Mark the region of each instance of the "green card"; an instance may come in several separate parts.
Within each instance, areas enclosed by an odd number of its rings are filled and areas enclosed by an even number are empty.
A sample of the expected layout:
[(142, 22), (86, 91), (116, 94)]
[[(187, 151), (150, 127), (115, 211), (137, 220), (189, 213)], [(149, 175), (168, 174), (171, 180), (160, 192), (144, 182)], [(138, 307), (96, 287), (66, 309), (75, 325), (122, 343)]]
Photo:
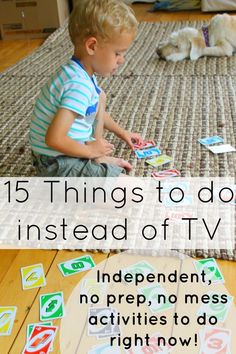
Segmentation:
[(79, 273), (85, 271), (86, 271), (95, 267), (95, 264), (91, 256), (90, 255), (86, 255), (84, 256), (66, 261), (58, 264), (59, 269), (63, 275), (64, 276), (68, 276)]
[(209, 258), (207, 259), (203, 259), (196, 261), (194, 261), (195, 266), (199, 274), (200, 273), (201, 274), (203, 270), (205, 273), (205, 279), (209, 281), (210, 279), (211, 283), (224, 283), (224, 278), (214, 258)]
[(57, 292), (56, 293), (52, 293), (41, 295), (39, 301), (40, 299), (40, 320), (43, 321), (51, 320), (63, 317), (65, 313), (64, 306), (63, 292)]

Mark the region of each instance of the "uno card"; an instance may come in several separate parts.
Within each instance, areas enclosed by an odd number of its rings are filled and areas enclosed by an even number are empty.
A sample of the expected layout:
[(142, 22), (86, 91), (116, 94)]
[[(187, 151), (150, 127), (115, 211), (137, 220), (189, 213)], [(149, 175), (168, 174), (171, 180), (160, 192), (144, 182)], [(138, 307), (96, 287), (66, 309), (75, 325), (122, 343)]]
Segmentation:
[(144, 158), (148, 158), (154, 156), (160, 155), (161, 153), (161, 151), (156, 147), (152, 147), (154, 148), (151, 148), (143, 150), (136, 150), (135, 153), (137, 157), (141, 159)]
[(235, 148), (228, 144), (222, 144), (224, 145), (212, 146), (207, 146), (208, 149), (215, 154), (225, 153), (230, 152), (235, 152), (236, 150)]
[(157, 171), (152, 172), (152, 177), (158, 180), (160, 179), (164, 179), (172, 177), (180, 177), (181, 175), (180, 171), (179, 171), (175, 169), (167, 169), (169, 170)]
[(86, 271), (95, 267), (95, 264), (91, 256), (90, 255), (86, 255), (84, 256), (66, 261), (58, 264), (59, 269), (63, 275), (64, 276), (68, 276), (79, 273), (85, 271)]
[(197, 261), (194, 261), (195, 266), (199, 274), (203, 273), (201, 272), (204, 271), (205, 273), (205, 277), (206, 283), (207, 285), (209, 281), (212, 283), (224, 283), (224, 278), (214, 258), (210, 258), (206, 259), (202, 259)]
[(51, 320), (63, 317), (65, 313), (64, 304), (63, 294), (62, 292), (58, 292), (56, 293), (52, 293), (41, 295), (39, 300), (40, 302), (40, 320), (43, 321)]
[(149, 273), (155, 272), (156, 270), (154, 267), (147, 262), (145, 261), (141, 261), (121, 270), (123, 278), (125, 274), (129, 273), (133, 275), (133, 276), (136, 274), (143, 274), (144, 276), (148, 274)]
[(12, 306), (1, 306), (0, 309), (0, 336), (8, 336), (11, 334), (16, 314), (17, 308), (18, 307)]
[[(54, 324), (50, 321), (46, 322), (36, 323), (28, 324), (27, 327), (27, 331), (26, 335), (27, 343), (35, 326), (51, 326)], [(52, 344), (49, 351), (53, 351), (53, 346)]]
[[(169, 309), (174, 307), (167, 299), (167, 294), (163, 287), (159, 284), (151, 284), (151, 285), (141, 288), (138, 289), (138, 292), (144, 295), (146, 299), (146, 303), (148, 304), (149, 308), (152, 313), (158, 313)], [(165, 298), (164, 302), (163, 300), (163, 295)]]
[(172, 347), (167, 343), (166, 345), (162, 345), (158, 346), (157, 344), (157, 340), (159, 337), (163, 337), (164, 336), (160, 333), (158, 332), (151, 335), (149, 341), (149, 345), (145, 345), (145, 344), (141, 346), (141, 345), (134, 346), (130, 349), (126, 350), (126, 354), (146, 354), (144, 353), (150, 354), (159, 353), (163, 354), (167, 354), (171, 353), (172, 349)]
[(147, 163), (154, 167), (160, 166), (168, 163), (172, 161), (173, 160), (170, 156), (164, 155), (162, 155), (160, 156), (146, 160), (146, 164)]
[[(92, 295), (94, 295), (95, 294), (99, 296), (100, 302), (101, 303), (104, 296), (106, 294), (108, 285), (105, 283), (98, 283), (95, 278), (85, 278), (81, 284), (80, 293), (83, 294), (87, 295), (89, 298), (90, 299)], [(91, 303), (90, 300), (89, 303)]]
[[(210, 302), (206, 304), (202, 303), (202, 304), (198, 312), (198, 315), (203, 315), (201, 314), (205, 313), (207, 317), (214, 316), (217, 318), (218, 322), (225, 322), (226, 319), (231, 305), (233, 300), (233, 297), (227, 294), (223, 294), (214, 292), (209, 292), (206, 294), (210, 296)], [(215, 295), (219, 299), (220, 299), (222, 295), (227, 295), (227, 301), (226, 303), (222, 303), (222, 301), (215, 303), (214, 298)]]
[(171, 208), (187, 206), (193, 205), (193, 196), (191, 195), (185, 195), (184, 199), (181, 201), (177, 203), (172, 200), (168, 197), (165, 197), (163, 200), (163, 205), (166, 207), (173, 207)]
[(141, 142), (143, 143), (137, 144), (133, 144), (133, 148), (136, 150), (138, 150), (148, 148), (155, 147), (156, 144), (155, 143), (153, 140), (148, 140), (146, 141)]
[(56, 326), (35, 326), (32, 332), (30, 337), (27, 342), (23, 351), (22, 354), (46, 354), (49, 352), (53, 342), (56, 334), (57, 328)]
[[(105, 325), (101, 324), (99, 320), (97, 325), (92, 325), (88, 322), (88, 335), (91, 336), (95, 336), (99, 338), (109, 337), (113, 335), (118, 334), (120, 331), (117, 332), (117, 328), (118, 326), (111, 324), (108, 319), (107, 324)], [(95, 317), (100, 318), (104, 316), (108, 318), (110, 317), (112, 313), (116, 315), (116, 311), (111, 308), (105, 307), (103, 308), (90, 308), (88, 314), (88, 319), (92, 316), (97, 316)]]
[(42, 264), (35, 264), (37, 265), (33, 265), (21, 268), (21, 272), (22, 284), (23, 290), (26, 290), (35, 288), (42, 287), (46, 285), (46, 281)]
[(200, 354), (229, 354), (230, 352), (230, 348), (231, 334), (230, 330), (223, 328), (207, 327), (201, 332), (200, 336), (201, 340), (201, 345)]
[(198, 139), (198, 142), (203, 145), (206, 146), (218, 143), (223, 143), (224, 141), (224, 139), (218, 136), (213, 136), (211, 137), (210, 137)]

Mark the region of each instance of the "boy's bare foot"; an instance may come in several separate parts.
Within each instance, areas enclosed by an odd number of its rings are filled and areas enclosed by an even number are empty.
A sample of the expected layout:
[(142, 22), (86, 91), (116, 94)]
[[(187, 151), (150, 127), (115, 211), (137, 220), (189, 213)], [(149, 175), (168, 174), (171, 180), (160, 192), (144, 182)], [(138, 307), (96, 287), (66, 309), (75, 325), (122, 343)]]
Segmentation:
[(132, 170), (132, 165), (127, 161), (121, 158), (117, 158), (109, 156), (104, 156), (94, 160), (98, 163), (105, 163), (113, 165), (116, 165), (123, 168), (127, 170), (128, 172)]

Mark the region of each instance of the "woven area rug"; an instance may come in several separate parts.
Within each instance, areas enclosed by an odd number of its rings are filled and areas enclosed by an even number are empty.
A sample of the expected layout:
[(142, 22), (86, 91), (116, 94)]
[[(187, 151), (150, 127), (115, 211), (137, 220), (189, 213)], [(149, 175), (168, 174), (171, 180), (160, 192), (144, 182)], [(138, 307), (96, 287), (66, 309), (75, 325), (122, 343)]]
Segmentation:
[[(114, 119), (127, 129), (141, 133), (144, 138), (153, 139), (158, 143), (162, 152), (173, 157), (173, 164), (168, 166), (178, 168), (183, 176), (235, 176), (236, 168), (236, 153), (231, 153), (218, 155), (214, 155), (200, 145), (197, 141), (200, 137), (216, 135), (222, 136), (228, 144), (236, 146), (236, 55), (230, 58), (202, 58), (195, 62), (187, 60), (177, 63), (169, 63), (158, 59), (155, 52), (158, 43), (166, 38), (173, 31), (186, 26), (200, 27), (202, 22), (180, 22), (176, 23), (141, 23), (136, 39), (127, 54), (125, 63), (114, 76), (99, 80), (100, 84), (106, 93), (108, 100), (108, 110), (112, 115)], [(0, 176), (33, 176), (35, 173), (31, 163), (30, 151), (28, 143), (28, 129), (33, 105), (40, 88), (56, 69), (60, 65), (65, 62), (72, 53), (72, 48), (69, 38), (66, 24), (52, 34), (39, 49), (13, 67), (0, 75), (0, 139), (1, 143), (0, 162)], [(132, 152), (119, 140), (107, 134), (107, 138), (112, 140), (116, 147), (115, 155), (120, 156), (132, 162), (133, 166), (132, 176), (150, 176), (152, 168), (147, 166), (144, 161), (137, 160)], [(220, 258), (236, 260), (236, 252), (223, 251), (219, 252), (206, 252), (198, 250), (200, 252), (190, 251), (189, 255), (210, 256)]]

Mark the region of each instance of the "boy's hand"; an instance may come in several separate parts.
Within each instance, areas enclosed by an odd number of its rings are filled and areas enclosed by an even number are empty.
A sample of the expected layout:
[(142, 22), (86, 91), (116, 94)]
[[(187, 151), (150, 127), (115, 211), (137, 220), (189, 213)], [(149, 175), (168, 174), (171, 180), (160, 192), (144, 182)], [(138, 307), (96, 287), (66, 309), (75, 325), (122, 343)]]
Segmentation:
[(141, 134), (126, 131), (125, 132), (122, 138), (123, 138), (123, 139), (133, 150), (133, 144), (139, 144), (143, 143), (143, 140), (141, 136), (139, 135)]
[(86, 142), (86, 146), (87, 144), (90, 150), (91, 159), (94, 159), (103, 156), (109, 155), (113, 152), (114, 146), (114, 145), (109, 143), (106, 139), (100, 138), (102, 139), (97, 139), (96, 141)]

